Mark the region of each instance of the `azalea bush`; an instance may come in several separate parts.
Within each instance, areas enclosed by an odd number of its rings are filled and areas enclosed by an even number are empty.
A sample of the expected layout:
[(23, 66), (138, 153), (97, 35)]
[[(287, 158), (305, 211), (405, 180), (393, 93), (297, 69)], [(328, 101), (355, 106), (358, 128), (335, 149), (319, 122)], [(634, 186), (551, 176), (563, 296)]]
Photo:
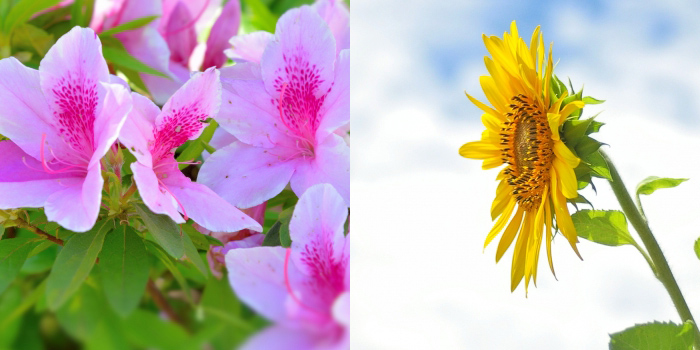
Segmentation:
[(349, 344), (349, 4), (341, 1), (187, 0), (10, 0), (0, 1), (0, 197), (0, 349), (346, 349)]
[[(481, 160), (484, 170), (503, 166), (497, 176), (496, 196), (491, 208), (491, 218), (496, 222), (486, 237), (484, 249), (500, 235), (496, 252), (497, 263), (512, 245), (511, 291), (515, 290), (523, 280), (526, 296), (531, 282), (536, 285), (540, 250), (544, 244), (550, 271), (554, 274), (551, 243), (555, 239), (565, 239), (576, 255), (582, 257), (577, 248), (579, 237), (608, 246), (632, 245), (637, 249), (667, 291), (680, 319), (673, 322), (653, 322), (633, 326), (624, 330), (611, 330), (610, 349), (700, 349), (700, 332), (669, 266), (650, 228), (642, 207), (641, 196), (653, 194), (658, 189), (675, 187), (688, 179), (649, 177), (637, 185), (634, 201), (602, 143), (592, 137), (604, 124), (593, 116), (584, 118), (583, 107), (604, 102), (583, 94), (583, 89), (576, 91), (569, 80), (569, 87), (555, 74), (552, 45), (547, 49), (540, 28), (536, 28), (529, 41), (520, 38), (515, 20), (503, 37), (483, 35), (483, 39), (490, 56), (484, 58), (489, 75), (480, 77), (480, 84), (489, 103), (484, 103), (467, 94), (468, 98), (483, 112), (481, 119), (485, 127), (481, 140), (464, 144), (458, 152), (464, 157)], [(596, 189), (593, 179), (606, 181), (619, 202), (621, 210), (606, 210), (594, 207), (595, 199), (584, 197), (579, 191), (590, 186)], [(628, 229), (628, 220), (637, 233), (642, 244), (638, 243)], [(700, 238), (693, 248), (700, 259)]]

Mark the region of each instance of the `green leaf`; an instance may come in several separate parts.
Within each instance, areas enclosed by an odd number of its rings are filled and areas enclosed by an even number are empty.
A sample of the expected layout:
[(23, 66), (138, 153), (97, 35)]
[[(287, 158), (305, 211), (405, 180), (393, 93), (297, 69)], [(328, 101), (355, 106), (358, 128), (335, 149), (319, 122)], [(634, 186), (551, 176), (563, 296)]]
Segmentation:
[(189, 235), (185, 233), (182, 237), (184, 246), (185, 254), (185, 258), (194, 264), (197, 270), (202, 273), (205, 278), (208, 277), (208, 271), (207, 265), (205, 265), (197, 249), (194, 245)]
[[(212, 120), (208, 126), (204, 129), (202, 133), (197, 139), (190, 141), (187, 147), (181, 152), (177, 158), (177, 162), (190, 162), (200, 157), (201, 153), (205, 150), (205, 144), (211, 141), (211, 139), (218, 125), (219, 124)], [(180, 171), (181, 170), (188, 166), (187, 164), (179, 164)]]
[(182, 349), (189, 341), (189, 337), (183, 328), (175, 323), (166, 321), (156, 314), (140, 309), (136, 309), (128, 318), (124, 320), (123, 324), (127, 338), (136, 345), (141, 348), (172, 349)]
[(20, 270), (27, 258), (29, 254), (40, 242), (40, 241), (36, 239), (16, 237), (18, 238), (6, 239), (0, 240), (0, 296), (14, 279)]
[(68, 334), (74, 338), (84, 342), (88, 340), (94, 332), (99, 322), (103, 319), (110, 316), (115, 317), (107, 305), (104, 295), (94, 286), (90, 283), (95, 280), (90, 278), (88, 282), (83, 284), (67, 302), (56, 311), (56, 317), (60, 325)]
[(622, 212), (614, 210), (580, 210), (572, 215), (572, 219), (577, 232), (578, 236), (586, 239), (590, 241), (610, 246), (618, 246), (628, 244), (633, 244), (634, 240), (629, 233), (625, 216)]
[[(206, 313), (216, 317), (222, 322), (227, 322), (232, 319), (237, 319), (241, 322), (245, 323), (241, 317), (241, 303), (235, 296), (229, 283), (227, 278), (218, 279), (216, 278), (209, 278), (205, 287), (200, 303), (200, 307), (202, 307)], [(207, 311), (209, 309), (214, 309), (226, 314), (228, 314), (228, 317), (218, 317), (222, 313), (211, 313)]]
[(169, 255), (159, 246), (149, 241), (145, 241), (147, 249), (161, 261), (171, 273), (175, 279), (180, 285), (184, 291), (184, 292), (189, 302), (192, 300), (190, 289), (184, 276), (178, 268), (174, 259)]
[(256, 29), (274, 33), (275, 31), (275, 27), (277, 20), (277, 18), (261, 0), (243, 0), (246, 6), (250, 12), (248, 15), (251, 23)]
[(147, 16), (130, 21), (109, 29), (104, 31), (99, 34), (100, 39), (101, 38), (109, 36), (126, 31), (137, 29), (143, 27), (147, 25), (157, 18), (159, 16)]
[(55, 43), (54, 37), (45, 31), (30, 24), (25, 24), (20, 25), (16, 28), (12, 37), (12, 45), (14, 50), (29, 50), (42, 57), (46, 55), (51, 46)]
[(280, 236), (280, 231), (281, 223), (278, 221), (273, 224), (273, 225), (268, 231), (265, 235), (262, 245), (263, 246), (279, 246), (281, 245)]
[(170, 79), (170, 77), (163, 73), (145, 64), (134, 57), (125, 50), (126, 49), (109, 46), (104, 46), (102, 47), (104, 58), (108, 61), (135, 71), (158, 76)]
[(147, 252), (142, 240), (130, 226), (121, 225), (106, 237), (100, 257), (99, 271), (100, 277), (108, 302), (117, 313), (123, 317), (128, 316), (138, 305), (141, 298), (144, 293), (149, 276), (150, 262)]
[[(16, 309), (22, 304), (22, 294), (19, 286), (15, 285), (8, 289), (4, 294), (0, 295), (0, 319), (5, 319)], [(5, 322), (5, 325), (0, 332), (0, 349), (8, 349), (16, 339), (19, 333), (22, 321), (22, 318), (15, 318), (10, 322)]]
[(71, 7), (71, 23), (73, 26), (88, 27), (92, 18), (94, 7), (95, 0), (75, 0)]
[(585, 160), (589, 165), (594, 175), (613, 181), (607, 163), (599, 152), (592, 152)]
[(693, 332), (689, 332), (687, 328), (673, 323), (657, 322), (636, 325), (620, 332), (611, 334), (610, 347), (611, 350), (679, 350), (683, 349), (692, 350), (693, 346)]
[(182, 258), (185, 253), (185, 249), (182, 231), (180, 228), (169, 216), (161, 214), (155, 214), (143, 204), (138, 203), (133, 206), (148, 230), (158, 244), (169, 254), (176, 259)]
[(290, 235), (289, 228), (290, 223), (292, 216), (294, 208), (288, 208), (280, 213), (279, 220), (281, 224), (280, 231), (280, 240), (281, 246), (286, 247), (290, 247), (292, 242)]
[(58, 255), (47, 281), (46, 292), (46, 297), (50, 309), (56, 310), (64, 304), (73, 293), (75, 293), (91, 271), (100, 252), (107, 232), (114, 229), (114, 220), (104, 220), (99, 222), (89, 231), (85, 233), (77, 233), (68, 241)]
[(10, 11), (4, 21), (3, 30), (6, 34), (11, 34), (15, 27), (21, 23), (26, 22), (30, 17), (36, 13), (58, 4), (60, 0), (20, 0)]
[(95, 328), (87, 340), (85, 350), (115, 350), (130, 349), (130, 348), (121, 331), (119, 325), (114, 322), (110, 322), (107, 320), (100, 320)]
[(700, 258), (700, 238), (698, 238), (695, 242), (694, 246), (694, 250), (699, 260)]
[(34, 288), (29, 295), (23, 295), (22, 302), (10, 313), (6, 315), (0, 315), (0, 329), (4, 330), (11, 324), (29, 310), (32, 306), (38, 302), (40, 298), (44, 295), (46, 284), (46, 279), (44, 281)]
[(661, 178), (654, 176), (650, 176), (643, 180), (637, 187), (637, 196), (644, 194), (645, 195), (650, 195), (658, 189), (665, 188), (671, 188), (675, 187), (688, 180), (687, 178)]
[(589, 96), (585, 96), (587, 97), (583, 97), (583, 102), (589, 105), (601, 104), (602, 103), (606, 101), (604, 100), (599, 100)]

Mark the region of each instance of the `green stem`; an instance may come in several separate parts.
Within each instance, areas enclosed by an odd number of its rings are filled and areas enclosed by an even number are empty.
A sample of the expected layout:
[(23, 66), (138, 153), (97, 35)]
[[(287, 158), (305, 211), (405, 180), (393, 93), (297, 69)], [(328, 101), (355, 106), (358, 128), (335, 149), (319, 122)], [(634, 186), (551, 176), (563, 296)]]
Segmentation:
[(652, 233), (644, 216), (638, 208), (628, 192), (617, 170), (606, 153), (601, 150), (600, 152), (604, 159), (607, 163), (612, 179), (609, 183), (627, 218), (638, 234), (647, 250), (655, 268), (654, 271), (656, 276), (664, 286), (669, 294), (683, 322), (692, 321), (694, 325), (694, 343), (696, 349), (700, 349), (700, 334), (691, 313), (685, 300), (665, 258), (656, 240)]

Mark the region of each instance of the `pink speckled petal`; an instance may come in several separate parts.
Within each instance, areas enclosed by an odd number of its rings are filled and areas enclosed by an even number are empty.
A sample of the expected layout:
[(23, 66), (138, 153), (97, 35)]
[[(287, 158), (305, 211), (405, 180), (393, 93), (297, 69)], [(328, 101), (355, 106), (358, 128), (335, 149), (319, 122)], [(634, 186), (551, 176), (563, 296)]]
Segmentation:
[(172, 195), (165, 190), (161, 190), (159, 182), (152, 168), (146, 166), (138, 162), (135, 162), (130, 165), (133, 173), (133, 179), (136, 183), (142, 199), (146, 205), (154, 213), (167, 215), (177, 223), (184, 223), (184, 220), (178, 211), (178, 205)]
[(201, 184), (193, 182), (179, 171), (177, 167), (172, 167), (163, 182), (168, 188), (171, 194), (177, 198), (182, 206), (181, 211), (200, 225), (209, 230), (214, 231), (225, 231), (232, 232), (244, 229), (250, 229), (259, 232), (263, 231), (261, 225), (249, 216), (220, 197), (207, 187)]
[(221, 68), (226, 62), (227, 58), (223, 51), (228, 47), (229, 40), (237, 34), (239, 29), (241, 17), (241, 9), (239, 0), (229, 0), (227, 4), (223, 7), (221, 14), (212, 27), (206, 43), (206, 50), (202, 67), (204, 69), (211, 67)]
[(343, 0), (319, 0), (312, 5), (328, 25), (335, 39), (336, 43), (337, 53), (340, 53), (342, 50), (350, 48), (350, 37), (349, 12)]
[(339, 135), (334, 134), (327, 136), (323, 143), (316, 145), (314, 158), (300, 159), (295, 173), (291, 179), (291, 187), (297, 195), (301, 195), (310, 187), (316, 184), (323, 183), (328, 183), (334, 186), (338, 192), (349, 205), (350, 201), (350, 149), (346, 142)]
[(71, 184), (66, 183), (66, 187), (60, 191), (54, 193), (47, 198), (45, 205), (45, 212), (48, 220), (56, 222), (65, 228), (77, 232), (84, 232), (90, 230), (94, 225), (98, 216), (102, 193), (103, 180), (99, 163), (88, 169), (87, 176), (79, 181), (73, 180)]
[(241, 141), (252, 146), (270, 148), (279, 143), (289, 142), (289, 130), (280, 122), (279, 111), (271, 96), (266, 92), (263, 82), (256, 75), (258, 70), (256, 65), (252, 63), (242, 63), (229, 67), (221, 68), (222, 82), (222, 103), (220, 112), (215, 118), (222, 127)]
[(104, 103), (104, 107), (101, 112), (96, 118), (94, 126), (95, 142), (95, 149), (90, 164), (93, 165), (100, 162), (101, 159), (107, 152), (117, 139), (120, 132), (132, 107), (132, 97), (130, 91), (119, 84), (109, 84), (101, 83), (107, 92)]
[(299, 94), (316, 98), (320, 98), (327, 93), (334, 79), (333, 69), (336, 56), (335, 41), (327, 25), (315, 10), (307, 6), (303, 6), (288, 11), (278, 20), (275, 39), (269, 43), (261, 59), (262, 74), (267, 92), (275, 99), (279, 98), (283, 83), (288, 83), (287, 94), (295, 95)]
[(245, 61), (259, 64), (261, 60), (263, 53), (269, 42), (271, 42), (274, 38), (274, 34), (264, 31), (258, 31), (233, 37), (229, 41), (231, 48), (224, 51), (227, 56), (237, 62)]
[(234, 143), (217, 151), (207, 159), (201, 168), (198, 177), (198, 182), (210, 187), (213, 191), (238, 208), (247, 208), (258, 205), (280, 193), (285, 187), (293, 173), (296, 166), (296, 159), (286, 160), (284, 154), (278, 155), (274, 153), (282, 150), (272, 149), (268, 150), (250, 146), (240, 142)]
[(202, 131), (207, 125), (204, 120), (214, 116), (218, 113), (221, 101), (221, 84), (219, 78), (219, 72), (213, 67), (204, 72), (193, 75), (188, 82), (179, 89), (175, 93), (165, 104), (161, 113), (156, 117), (155, 140), (154, 149), (152, 149), (154, 159), (159, 159), (165, 155), (170, 153), (172, 149), (182, 145), (185, 141), (199, 137)]
[[(284, 261), (286, 253), (286, 249), (282, 247), (255, 247), (249, 248), (232, 249), (226, 255), (225, 259), (227, 268), (229, 272), (229, 281), (238, 298), (269, 320), (276, 322), (289, 323), (286, 306), (289, 295), (284, 283)], [(301, 284), (302, 276), (295, 267), (290, 264), (288, 273), (290, 278), (290, 282)]]
[(339, 55), (336, 62), (334, 83), (330, 91), (326, 97), (319, 113), (322, 117), (320, 124), (316, 132), (316, 136), (317, 140), (322, 140), (328, 135), (335, 132), (340, 128), (347, 125), (350, 121), (350, 50), (343, 50)]
[(165, 31), (169, 34), (164, 35), (171, 53), (170, 60), (184, 66), (188, 65), (189, 59), (197, 43), (197, 36), (193, 27), (189, 27), (181, 28), (184, 23), (192, 22), (193, 18), (185, 4), (181, 2), (176, 4), (167, 20)]
[[(36, 159), (40, 159), (41, 135), (46, 134), (48, 144), (63, 144), (58, 133), (50, 124), (53, 119), (53, 115), (46, 100), (43, 96), (40, 85), (39, 72), (25, 66), (13, 57), (0, 60), (0, 113), (0, 134), (12, 139), (19, 147)], [(45, 156), (47, 160), (51, 160), (53, 156), (45, 149)]]
[(171, 61), (166, 65), (166, 69), (161, 71), (169, 76), (168, 78), (147, 74), (141, 74), (141, 77), (152, 96), (154, 101), (159, 105), (164, 105), (167, 101), (190, 77), (190, 71), (188, 67), (176, 62)]
[(290, 328), (277, 325), (274, 325), (259, 332), (250, 338), (240, 349), (245, 350), (318, 350), (317, 344), (320, 342), (320, 335), (315, 332), (310, 332), (299, 329)]
[(109, 83), (110, 77), (106, 63), (102, 55), (101, 44), (96, 34), (92, 29), (75, 27), (59, 39), (42, 60), (39, 67), (41, 88), (53, 113), (51, 123), (61, 136), (65, 143), (48, 144), (63, 161), (86, 165), (91, 160), (96, 146), (94, 130), (96, 118), (101, 112), (106, 92), (101, 83)]
[(154, 135), (153, 132), (155, 119), (161, 110), (149, 99), (137, 93), (132, 93), (133, 107), (122, 128), (119, 137), (120, 142), (125, 145), (141, 164), (148, 166), (152, 166), (152, 156), (150, 150), (149, 142), (153, 142)]

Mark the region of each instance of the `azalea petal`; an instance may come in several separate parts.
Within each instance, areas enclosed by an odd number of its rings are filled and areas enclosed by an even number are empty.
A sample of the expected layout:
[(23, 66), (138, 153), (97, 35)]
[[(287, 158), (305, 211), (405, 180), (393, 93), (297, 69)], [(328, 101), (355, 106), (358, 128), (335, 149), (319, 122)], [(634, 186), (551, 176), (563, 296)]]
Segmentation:
[(83, 180), (79, 174), (64, 173), (52, 174), (43, 171), (42, 164), (24, 151), (11, 141), (0, 141), (0, 148), (0, 185), (0, 205), (0, 209), (10, 209), (24, 207), (42, 207), (50, 195), (64, 189), (69, 186), (79, 185)]
[[(222, 128), (217, 128), (212, 136), (211, 140), (209, 141), (209, 145), (215, 149), (219, 149), (227, 146), (239, 140), (237, 138)], [(210, 155), (209, 151), (204, 150), (202, 153), (202, 157), (205, 161)]]
[(212, 231), (218, 231), (233, 232), (246, 229), (262, 232), (262, 228), (260, 224), (237, 208), (233, 206), (217, 195), (209, 188), (201, 184), (193, 182), (179, 171), (177, 167), (173, 167), (173, 171), (169, 172), (167, 177), (163, 181), (172, 195), (178, 200), (182, 207), (182, 211), (200, 225)]
[[(254, 310), (266, 318), (274, 322), (289, 323), (286, 307), (286, 303), (289, 296), (285, 283), (284, 261), (286, 254), (286, 249), (282, 247), (255, 247), (249, 248), (232, 249), (225, 256), (226, 265), (229, 272), (228, 279), (237, 297)], [(293, 264), (288, 264), (288, 274), (290, 284), (299, 285), (303, 281), (303, 277)]]
[[(39, 67), (41, 88), (53, 112), (51, 124), (57, 129), (70, 148), (81, 159), (92, 159), (92, 152), (95, 146), (94, 131), (96, 117), (101, 113), (106, 91), (100, 83), (109, 83), (110, 77), (107, 66), (102, 54), (101, 45), (96, 33), (92, 29), (75, 27), (56, 42), (47, 53)], [(63, 153), (73, 153), (66, 149), (61, 149), (62, 144), (50, 144), (52, 148)]]
[[(277, 144), (291, 138), (286, 134), (290, 131), (280, 122), (279, 111), (266, 91), (263, 81), (251, 76), (251, 64), (241, 67), (237, 65), (221, 69), (222, 74), (222, 104), (220, 112), (215, 118), (221, 127), (243, 142), (258, 147), (270, 148)], [(236, 76), (236, 80), (224, 78), (226, 76)]]
[[(188, 28), (193, 28), (196, 33), (200, 33), (209, 24), (216, 12), (216, 8), (220, 6), (221, 2), (208, 0), (209, 1), (195, 0), (162, 0), (162, 4), (163, 8), (162, 17), (166, 20), (172, 15), (176, 7), (180, 4), (184, 4), (187, 10), (191, 15), (191, 20), (180, 23), (180, 26), (172, 29), (177, 31), (184, 30)], [(166, 30), (162, 22), (160, 29), (165, 37), (169, 34)]]
[(327, 137), (322, 144), (317, 145), (314, 151), (316, 157), (309, 159), (299, 159), (295, 172), (290, 181), (292, 189), (299, 196), (310, 187), (316, 184), (323, 183), (328, 183), (334, 186), (337, 191), (345, 200), (349, 205), (350, 199), (350, 148), (340, 136), (334, 134)]
[(183, 26), (183, 23), (193, 23), (192, 15), (186, 5), (182, 2), (178, 2), (166, 18), (165, 29), (166, 34), (164, 37), (170, 50), (170, 60), (178, 63), (184, 66), (188, 65), (189, 59), (197, 43), (197, 36), (193, 26)]
[(318, 349), (318, 344), (323, 342), (322, 332), (307, 331), (298, 329), (274, 325), (263, 330), (257, 333), (249, 339), (245, 344), (241, 346), (240, 350), (285, 350), (289, 349), (300, 350), (311, 350)]
[(228, 41), (238, 33), (241, 19), (241, 8), (239, 0), (229, 0), (223, 8), (221, 14), (212, 27), (206, 43), (206, 50), (204, 60), (202, 66), (202, 70), (213, 66), (219, 68), (223, 66), (226, 62), (227, 58), (223, 51), (228, 47)]
[(207, 186), (220, 196), (238, 208), (248, 208), (260, 204), (281, 192), (289, 181), (296, 167), (296, 161), (285, 161), (286, 154), (275, 154), (282, 150), (274, 149), (267, 150), (262, 148), (252, 147), (240, 142), (236, 142), (213, 153), (202, 166), (198, 175), (198, 182)]
[(330, 30), (318, 13), (308, 6), (291, 9), (281, 16), (277, 23), (275, 40), (269, 43), (261, 59), (262, 74), (266, 89), (273, 98), (278, 99), (284, 82), (289, 82), (288, 93), (293, 94), (295, 90), (289, 90), (298, 86), (301, 90), (312, 87), (310, 93), (318, 99), (327, 93), (334, 81), (334, 74), (333, 69), (336, 56), (336, 49), (335, 40)]
[(117, 139), (120, 132), (132, 107), (132, 98), (129, 90), (118, 84), (108, 84), (102, 83), (103, 87), (107, 92), (104, 103), (104, 107), (99, 115), (96, 116), (94, 127), (94, 135), (95, 149), (90, 164), (93, 165), (100, 162), (101, 159), (107, 152)]
[(72, 180), (72, 184), (57, 192), (48, 197), (44, 206), (47, 219), (56, 222), (65, 228), (77, 232), (84, 232), (90, 230), (94, 225), (97, 219), (99, 212), (102, 193), (102, 189), (104, 182), (101, 173), (101, 168), (99, 162), (89, 168), (86, 177), (78, 181)]
[[(12, 139), (17, 145), (30, 155), (37, 159), (41, 158), (40, 152), (42, 135), (46, 135), (49, 144), (62, 144), (57, 131), (49, 124), (54, 118), (46, 100), (42, 94), (38, 71), (25, 66), (13, 57), (0, 60), (0, 105), (4, 106), (0, 110), (0, 134)], [(53, 157), (46, 151), (45, 155), (50, 161)]]
[(157, 214), (163, 214), (167, 215), (177, 223), (184, 223), (185, 221), (179, 213), (177, 203), (171, 194), (164, 190), (162, 190), (157, 177), (153, 169), (138, 162), (131, 163), (131, 168), (133, 175), (133, 179), (138, 187), (139, 193), (144, 203), (151, 211)]
[(324, 101), (318, 113), (322, 118), (316, 132), (316, 136), (317, 140), (322, 140), (328, 135), (334, 132), (340, 127), (349, 123), (350, 119), (350, 50), (343, 50), (339, 55), (336, 63), (334, 83)]
[(271, 42), (274, 38), (274, 34), (264, 31), (257, 31), (248, 34), (240, 35), (234, 37), (229, 40), (229, 43), (232, 47), (224, 52), (228, 57), (235, 61), (246, 61), (260, 64), (263, 53), (269, 42)]
[(121, 130), (119, 137), (120, 142), (125, 145), (141, 164), (148, 166), (152, 166), (152, 156), (150, 150), (150, 145), (153, 141), (154, 137), (154, 127), (155, 119), (161, 110), (149, 99), (144, 96), (137, 93), (132, 93), (133, 107)]
[(350, 323), (350, 292), (346, 291), (341, 294), (334, 302), (332, 308), (333, 316), (336, 321), (344, 326), (349, 327)]
[(151, 94), (155, 102), (159, 105), (165, 104), (168, 100), (190, 77), (190, 70), (187, 66), (180, 63), (171, 61), (166, 65), (166, 69), (160, 71), (169, 76), (166, 78), (159, 76), (142, 73), (140, 76)]
[(197, 73), (170, 98), (164, 106), (162, 111), (155, 119), (155, 144), (152, 150), (154, 158), (159, 159), (164, 155), (170, 153), (172, 149), (178, 147), (188, 140), (197, 138), (207, 125), (204, 120), (217, 114), (220, 106), (221, 87), (218, 70), (211, 68), (202, 73)]
[(312, 5), (319, 14), (328, 25), (335, 39), (337, 52), (339, 54), (342, 50), (350, 48), (350, 37), (349, 12), (346, 6), (342, 0), (319, 0)]
[[(312, 275), (317, 269), (329, 272), (335, 267), (334, 263), (347, 264), (349, 256), (344, 256), (346, 240), (344, 233), (344, 225), (348, 215), (348, 208), (343, 199), (330, 184), (320, 184), (311, 187), (300, 196), (291, 219), (289, 228), (292, 241), (292, 259), (299, 270), (308, 275)], [(337, 272), (343, 272), (337, 277), (344, 277), (344, 270)], [(309, 252), (313, 252), (313, 256), (309, 258)]]

